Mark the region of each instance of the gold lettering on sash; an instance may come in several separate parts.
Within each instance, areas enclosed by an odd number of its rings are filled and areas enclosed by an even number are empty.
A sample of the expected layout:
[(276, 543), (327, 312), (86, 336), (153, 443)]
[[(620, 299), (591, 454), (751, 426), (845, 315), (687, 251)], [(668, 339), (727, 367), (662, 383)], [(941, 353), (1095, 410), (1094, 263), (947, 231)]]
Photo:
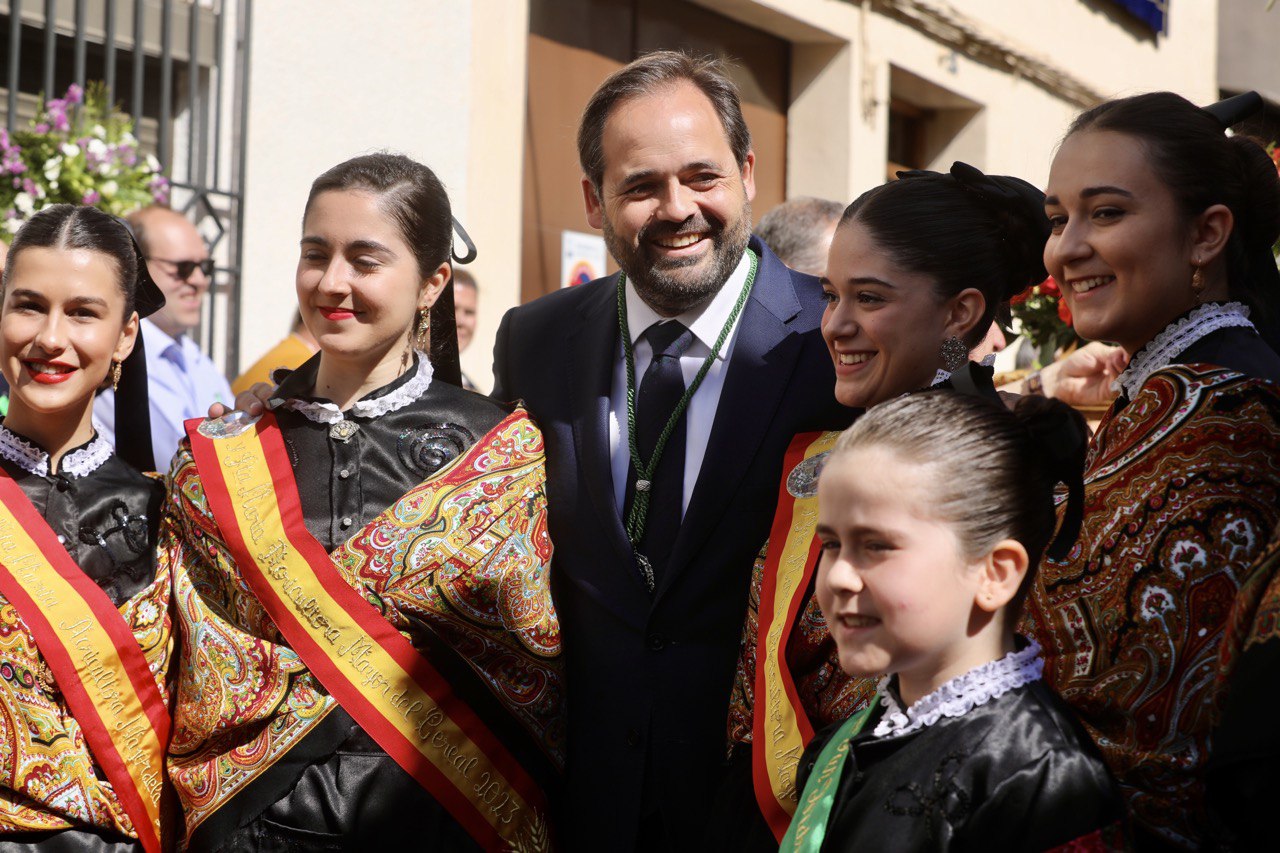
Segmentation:
[[(59, 619), (58, 628), (78, 662), (78, 670), (83, 673), (82, 682), (99, 711), (111, 715), (109, 720), (116, 733), (111, 739), (123, 760), (134, 768), (136, 779), (141, 782), (152, 802), (158, 803), (161, 795), (162, 781), (155, 769), (147, 746), (151, 723), (143, 716), (126, 716), (125, 690), (132, 690), (131, 685), (122, 685), (119, 671), (103, 662), (100, 653), (90, 632), (96, 624), (90, 616), (69, 623), (66, 619)], [(8, 512), (0, 512), (0, 561), (17, 578), (28, 595), (48, 613), (62, 611), (66, 605), (41, 577), (41, 569), (49, 570), (47, 562), (28, 549), (14, 555), (15, 550), (24, 546), (15, 538), (14, 519)]]
[[(255, 440), (251, 435), (220, 440), (218, 447), (228, 486), (238, 505), (243, 529), (247, 529), (255, 561), (263, 574), (269, 578), (278, 596), (334, 650), (330, 657), (344, 667), (353, 684), (358, 684), (364, 696), (374, 702), (379, 698), (399, 714), (424, 747), (437, 752), (443, 764), (453, 768), (465, 783), (473, 783), (473, 800), (483, 804), (500, 824), (508, 825), (520, 817), (521, 802), (504, 779), (487, 770), (475, 773), (480, 761), (476, 746), (464, 737), (460, 744), (451, 734), (446, 715), (420, 691), (409, 685), (396, 690), (399, 681), (380, 670), (374, 661), (375, 645), (365, 634), (336, 625), (324, 615), (326, 604), (307, 592), (307, 582), (292, 571), (289, 563), (307, 558), (295, 553), (284, 535), (272, 483), (263, 481), (263, 458), (252, 451), (245, 440)], [(536, 813), (527, 817), (532, 827), (538, 819)]]

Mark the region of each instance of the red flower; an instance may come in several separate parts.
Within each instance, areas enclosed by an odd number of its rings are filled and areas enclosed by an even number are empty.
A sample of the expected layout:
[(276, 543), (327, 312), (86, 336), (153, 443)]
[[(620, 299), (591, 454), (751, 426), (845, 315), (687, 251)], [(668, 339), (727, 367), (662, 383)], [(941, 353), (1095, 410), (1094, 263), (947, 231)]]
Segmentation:
[(1057, 306), (1057, 312), (1060, 319), (1069, 326), (1073, 324), (1071, 312), (1069, 307), (1065, 299), (1059, 298)]
[(1049, 275), (1039, 286), (1040, 290), (1044, 295), (1057, 298), (1061, 296), (1061, 290), (1053, 277)]

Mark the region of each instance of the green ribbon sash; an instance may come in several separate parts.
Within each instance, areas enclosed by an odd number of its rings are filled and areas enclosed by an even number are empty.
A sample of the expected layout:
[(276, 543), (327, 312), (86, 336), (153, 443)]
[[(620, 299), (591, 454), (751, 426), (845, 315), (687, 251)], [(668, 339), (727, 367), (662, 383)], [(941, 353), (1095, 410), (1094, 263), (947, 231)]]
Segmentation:
[(816, 761), (814, 771), (807, 780), (796, 814), (781, 843), (780, 853), (818, 853), (825, 838), (827, 825), (852, 738), (860, 733), (876, 704), (874, 698), (872, 703), (846, 720), (823, 748)]

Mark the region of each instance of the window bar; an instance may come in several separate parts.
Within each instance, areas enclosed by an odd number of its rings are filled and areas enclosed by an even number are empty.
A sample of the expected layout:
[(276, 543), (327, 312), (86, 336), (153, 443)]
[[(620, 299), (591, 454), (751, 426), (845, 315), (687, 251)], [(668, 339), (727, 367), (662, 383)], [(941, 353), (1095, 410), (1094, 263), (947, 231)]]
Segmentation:
[(199, 89), (200, 79), (199, 47), (200, 21), (200, 6), (194, 2), (188, 7), (189, 19), (189, 44), (187, 70), (188, 74), (188, 111), (187, 180), (191, 183), (198, 183), (196, 177), (196, 157), (197, 141), (202, 129), (200, 120), (201, 112), (201, 102)]
[(45, 32), (43, 66), (43, 94), (45, 99), (55, 97), (54, 90), (54, 80), (56, 41), (56, 23), (57, 7), (56, 0), (45, 0), (44, 8), (45, 12), (44, 21)]
[(231, 256), (236, 275), (234, 286), (229, 290), (227, 311), (228, 325), (227, 364), (238, 370), (239, 359), (241, 292), (243, 283), (242, 252), (244, 224), (244, 207), (243, 186), (248, 146), (244, 143), (249, 111), (249, 88), (248, 84), (250, 67), (252, 0), (243, 0), (238, 9), (237, 16), (238, 40), (239, 44), (236, 77), (242, 87), (240, 98), (238, 123), (235, 146), (238, 160), (237, 170), (233, 177), (233, 186), (237, 187), (237, 192), (233, 195), (234, 211), (234, 249)]
[(104, 61), (104, 83), (106, 91), (106, 100), (109, 109), (114, 106), (114, 102), (116, 83), (116, 21), (115, 0), (105, 0), (104, 15), (105, 46)]
[(144, 0), (134, 0), (133, 21), (132, 101), (130, 107), (130, 111), (134, 118), (136, 127), (140, 127), (144, 111), (144, 84), (145, 62)]
[[(216, 17), (213, 61), (211, 65), (211, 95), (213, 115), (213, 127), (212, 134), (206, 134), (214, 140), (222, 140), (222, 108), (224, 72), (224, 55), (227, 3), (223, 2), (219, 6)], [(212, 165), (212, 186), (220, 186), (221, 145), (216, 145)]]
[(8, 130), (12, 131), (16, 128), (17, 108), (17, 96), (19, 88), (21, 33), (22, 24), (21, 13), (21, 0), (9, 0), (9, 27), (7, 83), (7, 101), (6, 124)]
[(168, 166), (172, 175), (172, 89), (173, 79), (172, 34), (172, 0), (162, 0), (161, 33), (161, 89), (158, 136), (159, 159)]
[(83, 90), (85, 85), (87, 57), (87, 44), (85, 36), (87, 21), (87, 5), (86, 0), (75, 0), (74, 9), (75, 30), (73, 35), (74, 41), (74, 83)]

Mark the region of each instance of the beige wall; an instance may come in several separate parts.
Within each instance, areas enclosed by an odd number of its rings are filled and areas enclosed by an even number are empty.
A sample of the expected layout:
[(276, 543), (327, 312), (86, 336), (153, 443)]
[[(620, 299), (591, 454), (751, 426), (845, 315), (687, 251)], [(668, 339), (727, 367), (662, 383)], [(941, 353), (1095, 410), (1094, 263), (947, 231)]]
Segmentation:
[(932, 168), (946, 168), (953, 159), (965, 159), (986, 170), (1019, 175), (1038, 184), (1046, 179), (1053, 149), (1080, 105), (1025, 78), (970, 57), (964, 46), (944, 42), (882, 10), (889, 5), (918, 13), (936, 10), (971, 33), (1064, 76), (1101, 98), (1154, 89), (1170, 89), (1204, 104), (1216, 98), (1217, 14), (1215, 2), (1172, 3), (1168, 33), (1157, 38), (1145, 33), (1109, 4), (1066, 0), (952, 0), (894, 0), (875, 4), (825, 0), (694, 0), (719, 12), (787, 36), (793, 41), (793, 105), (789, 114), (788, 195), (825, 195), (845, 202), (884, 179), (889, 96), (902, 93), (901, 82), (914, 81), (941, 101), (923, 106), (972, 105), (971, 113), (940, 119), (940, 126), (951, 122), (955, 137), (931, 147)]
[[(477, 337), (463, 357), (463, 370), (488, 389), (493, 336), (503, 312), (519, 302), (521, 179), (529, 0), (325, 0), (275, 0), (254, 5), (245, 221), (245, 303), (242, 313), (242, 363), (247, 364), (286, 332), (294, 307), (293, 278), (300, 217), (308, 185), (321, 171), (354, 154), (386, 147), (404, 152), (432, 166), (448, 186), (457, 214), (479, 246), (479, 258), (473, 268), (482, 289)], [(948, 113), (928, 147), (935, 168), (946, 168), (953, 158), (1043, 184), (1055, 145), (1080, 105), (1018, 75), (991, 66), (881, 11), (885, 7), (949, 10), (977, 35), (1077, 82), (1081, 90), (1103, 97), (1165, 87), (1204, 103), (1217, 93), (1217, 4), (1209, 1), (1172, 3), (1168, 34), (1154, 38), (1127, 24), (1107, 3), (1070, 0), (901, 0), (857, 4), (840, 0), (689, 0), (792, 41), (792, 104), (788, 116), (787, 193), (849, 200), (884, 179), (890, 93), (939, 99), (937, 106), (969, 105), (968, 113)]]

